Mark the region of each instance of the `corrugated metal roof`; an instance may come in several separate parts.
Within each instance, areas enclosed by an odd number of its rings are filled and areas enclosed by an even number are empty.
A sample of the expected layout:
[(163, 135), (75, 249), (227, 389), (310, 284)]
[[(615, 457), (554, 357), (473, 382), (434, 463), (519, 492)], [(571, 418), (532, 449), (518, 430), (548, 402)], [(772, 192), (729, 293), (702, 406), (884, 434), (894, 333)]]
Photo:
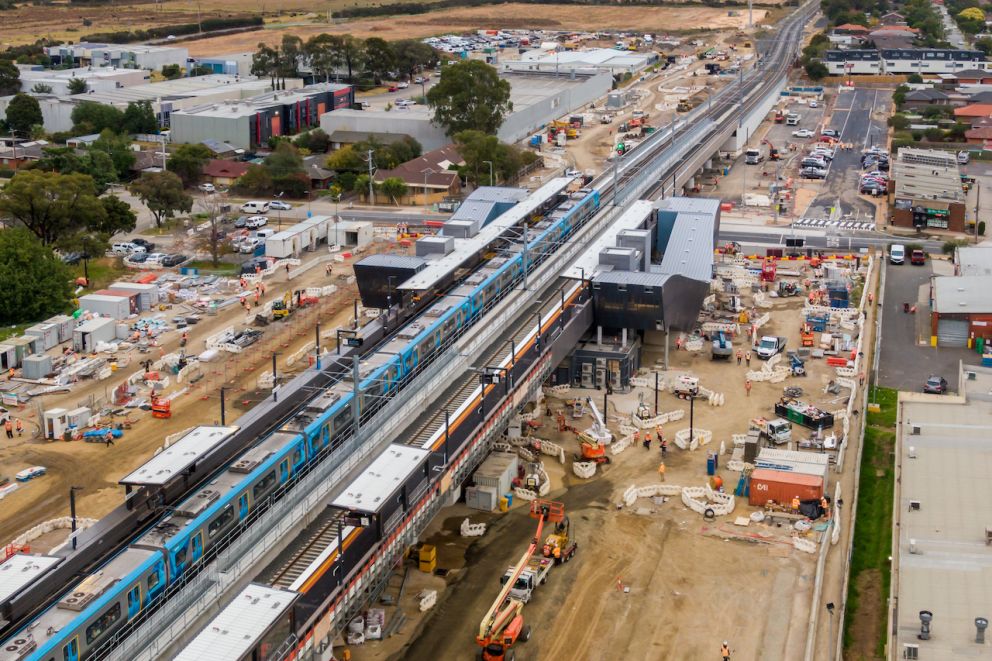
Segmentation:
[(602, 271), (592, 279), (594, 283), (629, 284), (634, 284), (644, 286), (662, 287), (671, 275), (654, 272), (622, 271)]
[(954, 314), (987, 313), (992, 312), (992, 278), (985, 276), (939, 276), (934, 279), (934, 311), (940, 314)]
[(955, 256), (955, 261), (959, 268), (959, 274), (962, 276), (992, 276), (992, 247), (973, 246), (975, 247), (961, 247), (957, 248)]
[(500, 203), (517, 203), (527, 198), (529, 194), (528, 190), (522, 188), (518, 188), (495, 186), (483, 186), (478, 188), (474, 191), (466, 198), (466, 202), (474, 201)]
[(379, 254), (366, 257), (359, 261), (355, 266), (406, 268), (411, 268), (415, 269), (423, 267), (427, 262), (423, 259), (419, 257), (400, 255)]
[(708, 282), (712, 277), (714, 242), (720, 199), (675, 197), (660, 201), (655, 208), (679, 212), (661, 263), (661, 272), (670, 275), (678, 274), (693, 279)]

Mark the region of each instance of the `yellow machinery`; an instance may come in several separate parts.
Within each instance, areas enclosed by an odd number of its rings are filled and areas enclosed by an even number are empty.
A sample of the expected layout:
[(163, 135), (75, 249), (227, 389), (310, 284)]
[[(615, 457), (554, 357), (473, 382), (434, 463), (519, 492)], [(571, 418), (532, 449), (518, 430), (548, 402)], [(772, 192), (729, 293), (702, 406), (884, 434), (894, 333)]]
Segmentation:
[(275, 300), (272, 305), (272, 316), (274, 320), (283, 319), (289, 316), (292, 310), (291, 308), (292, 296), (290, 292), (286, 292), (284, 296), (281, 300)]

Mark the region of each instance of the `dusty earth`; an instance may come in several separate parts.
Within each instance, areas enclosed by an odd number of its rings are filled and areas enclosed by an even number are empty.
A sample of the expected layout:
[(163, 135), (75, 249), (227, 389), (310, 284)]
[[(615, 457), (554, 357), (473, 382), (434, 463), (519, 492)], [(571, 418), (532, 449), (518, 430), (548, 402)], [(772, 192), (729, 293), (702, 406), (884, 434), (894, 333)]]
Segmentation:
[[(219, 387), (230, 387), (226, 399), (228, 425), (270, 391), (257, 389), (259, 375), (270, 370), (272, 351), (280, 352), (278, 373), (290, 375), (308, 367), (306, 357), (287, 366), (287, 358), (313, 341), (315, 321), (321, 320), (323, 346), (333, 348), (335, 329), (351, 322), (357, 288), (336, 275), (329, 280), (340, 289), (317, 305), (298, 311), (286, 322), (268, 324), (260, 341), (241, 354), (222, 353), (220, 360), (202, 365), (203, 376), (189, 391), (172, 402), (173, 418), (161, 421), (140, 410), (128, 410), (133, 425), (111, 448), (101, 443), (49, 441), (29, 437), (38, 427), (37, 398), (17, 414), (29, 427), (25, 437), (0, 444), (0, 475), (10, 477), (27, 466), (42, 465), (48, 469), (47, 475), (26, 483), (0, 501), (0, 545), (7, 542), (38, 523), (68, 514), (69, 485), (84, 487), (77, 495), (78, 516), (99, 518), (123, 502), (124, 492), (117, 481), (150, 458), (166, 436), (200, 424), (219, 424)], [(107, 400), (109, 392), (129, 374), (141, 369), (138, 362), (148, 357), (132, 349), (130, 365), (105, 381), (82, 381), (69, 393), (42, 397), (44, 408), (84, 406)], [(244, 312), (235, 308), (190, 327), (190, 354), (202, 352), (204, 338), (229, 325), (243, 328)], [(329, 283), (322, 266), (317, 266), (287, 283), (284, 273), (267, 278), (268, 297), (281, 297), (286, 290)], [(32, 543), (35, 551), (58, 545), (66, 535), (54, 533)], [(179, 332), (166, 333), (163, 351), (178, 351)], [(336, 273), (350, 273), (350, 266), (360, 255), (335, 268)], [(374, 250), (386, 249), (390, 244), (375, 244)], [(174, 383), (165, 394), (177, 389)]]
[[(746, 11), (737, 10), (739, 15), (730, 16), (727, 9), (699, 7), (641, 7), (624, 9), (606, 6), (584, 7), (579, 11), (572, 5), (538, 5), (509, 3), (485, 7), (459, 8), (432, 12), (427, 14), (353, 20), (329, 25), (325, 23), (288, 25), (263, 31), (228, 35), (188, 42), (191, 56), (207, 56), (255, 49), (259, 42), (274, 44), (279, 42), (284, 34), (290, 33), (305, 38), (322, 33), (342, 34), (350, 33), (358, 37), (377, 36), (387, 40), (424, 37), (438, 34), (472, 32), (480, 28), (574, 30), (628, 29), (651, 33), (693, 30), (742, 29), (747, 25)], [(754, 23), (760, 23), (769, 11), (763, 9), (754, 9)]]
[[(563, 444), (567, 457), (565, 467), (546, 457), (553, 488), (549, 497), (564, 503), (580, 548), (573, 562), (556, 569), (523, 612), (534, 633), (531, 641), (515, 647), (517, 659), (590, 659), (617, 658), (697, 659), (716, 658), (721, 640), (729, 640), (736, 657), (789, 660), (802, 657), (816, 558), (790, 548), (788, 528), (752, 524), (748, 529), (735, 526), (732, 519), (754, 511), (740, 498), (733, 515), (708, 523), (674, 499), (659, 505), (645, 498), (619, 512), (614, 505), (627, 487), (655, 482), (660, 455), (656, 443), (649, 449), (630, 447), (589, 481), (574, 477), (568, 464), (579, 446), (571, 432), (558, 433), (553, 418), (541, 417), (536, 436)], [(524, 504), (515, 503), (508, 515), (479, 513), (460, 504), (444, 510), (421, 539), (438, 547), (438, 566), (450, 571), (436, 607), (425, 616), (401, 601), (407, 621), (393, 638), (351, 649), (354, 660), (466, 658), (476, 650), (474, 639), (479, 623), (498, 590), (498, 576), (522, 554), (535, 529)], [(809, 377), (788, 379), (784, 384), (756, 383), (749, 398), (743, 388), (746, 366), (710, 360), (708, 353), (671, 352), (672, 371), (692, 370), (704, 384), (727, 395), (725, 407), (712, 407), (698, 400), (695, 407), (695, 426), (713, 431), (713, 444), (694, 452), (671, 449), (666, 460), (668, 483), (701, 486), (705, 480), (706, 450), (715, 450), (734, 433), (742, 433), (753, 416), (770, 416), (783, 385), (801, 385), (806, 400), (830, 411), (842, 407), (843, 401), (821, 391), (834, 372), (820, 361), (808, 361)], [(800, 299), (777, 301), (772, 320), (761, 332), (787, 336), (789, 346), (798, 346)], [(654, 389), (641, 388), (610, 398), (620, 409), (630, 410), (640, 398), (652, 407)], [(476, 541), (462, 539), (456, 531), (464, 517), (491, 525), (486, 535)], [(405, 593), (408, 597), (423, 588), (439, 589), (439, 577), (427, 577), (412, 569)], [(663, 411), (686, 407), (686, 402), (662, 392), (659, 407)], [(687, 417), (666, 427), (668, 437), (689, 426)], [(648, 351), (641, 364), (651, 367), (662, 355)], [(729, 491), (736, 485), (736, 473), (723, 472)], [(573, 424), (582, 429), (593, 423), (589, 415)], [(548, 399), (552, 409), (563, 406), (562, 400)], [(794, 428), (795, 437), (806, 437), (806, 429)], [(588, 391), (599, 402), (603, 393)]]

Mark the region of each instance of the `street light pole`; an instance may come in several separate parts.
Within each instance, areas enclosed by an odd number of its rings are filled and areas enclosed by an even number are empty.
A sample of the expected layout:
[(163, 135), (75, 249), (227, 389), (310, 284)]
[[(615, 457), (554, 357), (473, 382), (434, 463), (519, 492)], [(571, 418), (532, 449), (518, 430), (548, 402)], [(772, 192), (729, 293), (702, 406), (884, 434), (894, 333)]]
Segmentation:
[(493, 170), (493, 161), (483, 161), (483, 163), (489, 165), (489, 185), (495, 185)]
[(70, 486), (70, 508), (72, 548), (74, 551), (77, 547), (77, 540), (76, 538), (77, 524), (75, 492), (83, 489), (83, 487), (77, 486)]

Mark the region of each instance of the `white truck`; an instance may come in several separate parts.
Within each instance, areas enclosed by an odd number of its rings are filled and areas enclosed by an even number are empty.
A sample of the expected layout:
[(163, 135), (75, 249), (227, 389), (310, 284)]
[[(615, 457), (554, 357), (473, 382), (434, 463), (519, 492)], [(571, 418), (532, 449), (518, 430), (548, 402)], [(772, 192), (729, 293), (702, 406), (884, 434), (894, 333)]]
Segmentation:
[(786, 338), (779, 336), (763, 336), (756, 348), (756, 353), (759, 358), (763, 360), (767, 360), (784, 350), (786, 345)]
[(786, 124), (789, 126), (797, 126), (801, 120), (801, 116), (798, 114), (793, 112), (789, 112), (786, 117)]
[(791, 432), (792, 426), (790, 422), (782, 418), (778, 418), (771, 420), (767, 420), (763, 418), (755, 418), (750, 421), (750, 428), (758, 430), (762, 437), (777, 445), (785, 444), (791, 442)]
[[(510, 591), (510, 597), (528, 603), (537, 587), (547, 582), (547, 577), (554, 565), (554, 558), (535, 556), (530, 558), (527, 565), (520, 574)], [(501, 585), (505, 585), (514, 572), (514, 567), (510, 567), (500, 579)]]
[(745, 150), (744, 154), (745, 160), (745, 164), (754, 165), (759, 164), (765, 160), (764, 150), (760, 147), (753, 147)]

